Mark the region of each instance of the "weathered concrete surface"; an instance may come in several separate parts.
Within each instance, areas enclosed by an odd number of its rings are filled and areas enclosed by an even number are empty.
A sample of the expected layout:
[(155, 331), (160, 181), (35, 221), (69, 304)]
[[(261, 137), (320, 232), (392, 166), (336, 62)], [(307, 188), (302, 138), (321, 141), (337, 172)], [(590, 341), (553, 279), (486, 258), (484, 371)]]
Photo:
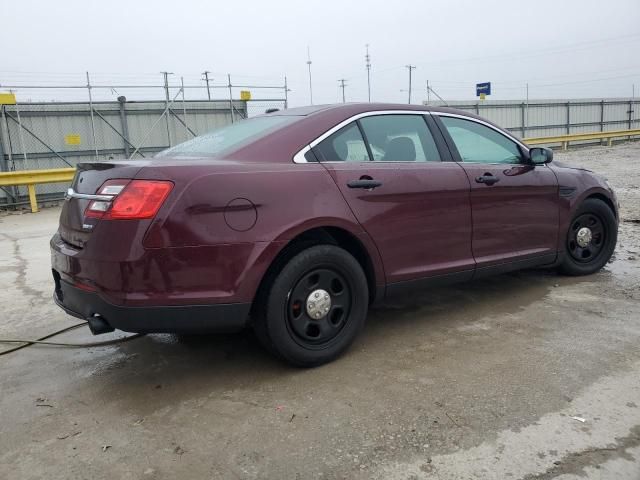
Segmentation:
[[(59, 478), (236, 478), (524, 479), (640, 479), (640, 223), (640, 170), (640, 144), (572, 151), (556, 158), (589, 167), (606, 175), (619, 192), (623, 216), (616, 258), (600, 274), (572, 279), (543, 271), (527, 271), (434, 291), (372, 311), (365, 333), (343, 359), (314, 370), (291, 369), (266, 355), (249, 335), (180, 338), (169, 335), (152, 335), (115, 346), (84, 349), (32, 347), (0, 358), (0, 479)], [(47, 242), (56, 227), (58, 209), (46, 209), (38, 214), (0, 216), (0, 337), (36, 337), (76, 322), (52, 304)], [(56, 338), (64, 342), (101, 340), (82, 329)]]

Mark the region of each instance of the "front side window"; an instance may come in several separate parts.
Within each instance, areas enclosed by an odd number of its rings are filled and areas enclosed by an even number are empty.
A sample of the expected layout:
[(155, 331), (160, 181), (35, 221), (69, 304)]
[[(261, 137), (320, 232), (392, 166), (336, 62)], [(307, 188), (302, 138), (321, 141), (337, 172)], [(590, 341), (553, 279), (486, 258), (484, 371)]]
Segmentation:
[(354, 122), (339, 130), (318, 144), (314, 149), (322, 161), (341, 161), (354, 162), (369, 161), (369, 157), (364, 140), (356, 123)]
[(493, 129), (479, 123), (472, 121), (453, 117), (441, 116), (441, 120), (453, 140), (463, 162), (497, 164), (510, 164), (521, 163), (522, 155), (518, 146), (515, 142)]
[(424, 118), (420, 115), (397, 115), (392, 114), (373, 116), (362, 118), (360, 122), (371, 151), (374, 161), (393, 162), (411, 162), (440, 161), (440, 157), (434, 140), (428, 128)]

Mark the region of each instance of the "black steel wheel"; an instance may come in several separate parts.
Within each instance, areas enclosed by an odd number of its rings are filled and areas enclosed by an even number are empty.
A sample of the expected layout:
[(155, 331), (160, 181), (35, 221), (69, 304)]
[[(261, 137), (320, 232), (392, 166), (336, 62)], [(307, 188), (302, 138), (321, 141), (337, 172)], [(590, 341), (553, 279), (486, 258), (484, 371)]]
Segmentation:
[(254, 323), (254, 329), (259, 340), (270, 350), (294, 365), (308, 367), (320, 365), (332, 361), (348, 348), (364, 325), (368, 307), (369, 295), (366, 277), (358, 261), (342, 248), (331, 245), (318, 245), (306, 249), (291, 258), (275, 277), (268, 293), (259, 307)]
[(606, 232), (606, 228), (600, 218), (596, 215), (592, 213), (586, 213), (575, 218), (571, 225), (567, 240), (567, 248), (570, 255), (577, 261), (583, 263), (587, 263), (593, 261), (600, 253), (605, 244)]
[(570, 223), (566, 236), (566, 252), (560, 266), (562, 272), (571, 275), (585, 275), (594, 273), (601, 269), (609, 260), (614, 251), (617, 239), (617, 219), (609, 206), (599, 199), (591, 198), (584, 201), (577, 209)]
[(287, 322), (291, 332), (304, 345), (310, 348), (322, 346), (336, 337), (348, 321), (352, 302), (352, 289), (343, 275), (337, 269), (329, 268), (315, 268), (301, 276), (290, 292), (287, 304)]

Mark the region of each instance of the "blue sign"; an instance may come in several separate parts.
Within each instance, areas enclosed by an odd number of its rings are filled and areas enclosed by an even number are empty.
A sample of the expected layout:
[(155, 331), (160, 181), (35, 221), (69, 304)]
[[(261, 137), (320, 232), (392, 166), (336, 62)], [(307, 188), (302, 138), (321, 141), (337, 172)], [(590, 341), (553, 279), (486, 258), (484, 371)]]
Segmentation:
[(476, 84), (476, 96), (478, 96), (478, 98), (481, 94), (490, 95), (491, 95), (491, 84), (490, 82), (486, 82), (484, 83), (480, 83)]

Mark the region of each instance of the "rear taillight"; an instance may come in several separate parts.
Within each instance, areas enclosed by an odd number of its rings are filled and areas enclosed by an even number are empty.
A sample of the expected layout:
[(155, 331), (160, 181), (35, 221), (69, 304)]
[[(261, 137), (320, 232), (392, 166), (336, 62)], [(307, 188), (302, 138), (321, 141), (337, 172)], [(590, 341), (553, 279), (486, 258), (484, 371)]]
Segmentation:
[(89, 203), (85, 212), (86, 217), (106, 219), (145, 219), (154, 217), (173, 187), (173, 183), (166, 181), (144, 180), (110, 180), (104, 183), (97, 193), (101, 195), (114, 195), (111, 201), (93, 200)]

